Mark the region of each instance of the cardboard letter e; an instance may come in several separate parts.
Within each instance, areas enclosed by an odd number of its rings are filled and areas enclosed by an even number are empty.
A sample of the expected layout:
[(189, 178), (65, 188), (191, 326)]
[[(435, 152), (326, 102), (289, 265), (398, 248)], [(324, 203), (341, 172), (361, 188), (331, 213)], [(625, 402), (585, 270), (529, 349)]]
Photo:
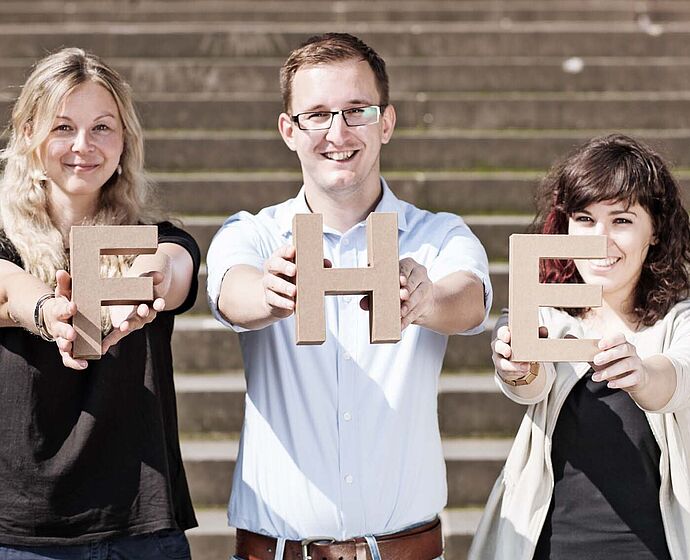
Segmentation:
[(539, 308), (544, 306), (569, 308), (602, 306), (602, 287), (584, 284), (539, 284), (539, 258), (574, 259), (607, 258), (607, 237), (598, 235), (538, 235), (512, 234), (510, 238), (509, 293), (509, 326), (511, 334), (512, 361), (577, 362), (591, 361), (594, 355), (599, 352), (596, 339), (540, 339), (538, 335), (539, 321)]

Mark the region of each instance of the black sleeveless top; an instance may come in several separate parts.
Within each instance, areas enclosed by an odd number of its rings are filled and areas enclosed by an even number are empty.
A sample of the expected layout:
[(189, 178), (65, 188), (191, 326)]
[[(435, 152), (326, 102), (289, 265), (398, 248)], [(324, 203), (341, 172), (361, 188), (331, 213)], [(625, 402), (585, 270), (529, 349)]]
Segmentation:
[(624, 390), (607, 388), (606, 382), (593, 382), (591, 370), (576, 384), (564, 403), (553, 434), (551, 455), (555, 484), (549, 511), (533, 559), (582, 560), (649, 560), (670, 560), (663, 527), (659, 502), (660, 475), (659, 471), (660, 451), (644, 413)]

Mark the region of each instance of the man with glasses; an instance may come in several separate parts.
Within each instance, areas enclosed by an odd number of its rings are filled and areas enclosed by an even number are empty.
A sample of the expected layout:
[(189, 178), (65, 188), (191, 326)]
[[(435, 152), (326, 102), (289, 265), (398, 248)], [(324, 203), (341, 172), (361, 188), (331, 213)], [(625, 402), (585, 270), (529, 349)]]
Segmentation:
[[(245, 419), (229, 508), (229, 523), (237, 528), (236, 557), (243, 560), (305, 559), (431, 560), (443, 554), (438, 516), (447, 499), (444, 462), (438, 425), (436, 387), (449, 334), (479, 332), (492, 301), (485, 250), (458, 216), (425, 212), (396, 198), (380, 174), (380, 147), (391, 139), (397, 115), (388, 98), (388, 78), (383, 60), (359, 39), (347, 34), (328, 34), (312, 38), (291, 53), (280, 73), (284, 111), (278, 119), (278, 129), (287, 146), (298, 154), (304, 183), (297, 197), (254, 214), (241, 212), (228, 219), (212, 243), (208, 257), (208, 290), (212, 310), (219, 320), (240, 333), (247, 383)], [(366, 302), (352, 296), (326, 299), (327, 341), (321, 346), (296, 346), (294, 342), (295, 276), (292, 218), (297, 213), (322, 213), (324, 256), (336, 267), (367, 266), (365, 220), (371, 212), (397, 212), (400, 256), (401, 341), (396, 344), (369, 345)]]

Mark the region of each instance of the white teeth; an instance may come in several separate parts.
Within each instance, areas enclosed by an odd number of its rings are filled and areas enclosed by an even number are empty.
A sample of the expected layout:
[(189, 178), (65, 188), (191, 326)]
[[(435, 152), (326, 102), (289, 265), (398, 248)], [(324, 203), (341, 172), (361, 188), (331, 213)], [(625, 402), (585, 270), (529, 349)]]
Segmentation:
[(342, 152), (331, 152), (323, 154), (328, 158), (337, 161), (341, 161), (346, 160), (350, 158), (354, 155), (355, 151), (346, 151)]
[(619, 257), (608, 257), (610, 258), (602, 259), (590, 259), (590, 263), (596, 266), (611, 266), (616, 263), (619, 259)]

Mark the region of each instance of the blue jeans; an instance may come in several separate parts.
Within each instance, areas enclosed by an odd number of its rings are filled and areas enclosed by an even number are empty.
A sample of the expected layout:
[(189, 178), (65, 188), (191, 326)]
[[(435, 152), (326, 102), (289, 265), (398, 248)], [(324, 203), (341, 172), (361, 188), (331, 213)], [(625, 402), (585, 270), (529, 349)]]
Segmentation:
[(134, 536), (118, 537), (94, 543), (79, 545), (53, 546), (14, 546), (0, 545), (0, 560), (191, 560), (190, 548), (185, 534), (178, 530), (164, 530), (158, 532)]

